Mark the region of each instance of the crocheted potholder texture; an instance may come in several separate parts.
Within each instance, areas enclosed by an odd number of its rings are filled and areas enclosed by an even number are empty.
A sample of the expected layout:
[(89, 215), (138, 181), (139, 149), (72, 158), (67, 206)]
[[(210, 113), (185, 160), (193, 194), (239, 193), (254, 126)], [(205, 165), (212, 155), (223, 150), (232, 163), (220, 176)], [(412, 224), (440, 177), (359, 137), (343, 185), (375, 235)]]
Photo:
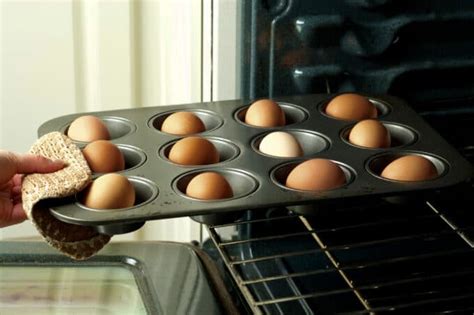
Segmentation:
[(22, 195), (23, 207), (28, 217), (45, 240), (51, 245), (73, 259), (81, 260), (86, 259), (94, 255), (109, 242), (111, 236), (100, 234), (90, 227), (70, 224), (58, 220), (50, 213), (46, 202), (39, 202), (47, 199), (73, 196), (87, 186), (91, 180), (91, 171), (79, 148), (66, 136), (58, 132), (52, 132), (38, 139), (29, 152), (36, 155), (40, 155), (55, 160), (59, 159), (66, 162), (66, 167), (56, 172), (47, 174), (31, 174), (24, 177), (22, 187)]

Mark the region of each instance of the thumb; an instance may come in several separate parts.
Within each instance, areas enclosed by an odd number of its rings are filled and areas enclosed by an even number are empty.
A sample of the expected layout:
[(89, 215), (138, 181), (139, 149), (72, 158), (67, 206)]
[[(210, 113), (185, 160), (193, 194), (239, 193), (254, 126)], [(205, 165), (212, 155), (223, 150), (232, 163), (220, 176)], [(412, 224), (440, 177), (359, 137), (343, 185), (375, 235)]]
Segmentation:
[(61, 169), (65, 166), (64, 162), (60, 160), (51, 160), (42, 156), (36, 155), (27, 154), (25, 155), (16, 155), (15, 163), (16, 169), (16, 173), (22, 174), (39, 173), (49, 173), (57, 171)]

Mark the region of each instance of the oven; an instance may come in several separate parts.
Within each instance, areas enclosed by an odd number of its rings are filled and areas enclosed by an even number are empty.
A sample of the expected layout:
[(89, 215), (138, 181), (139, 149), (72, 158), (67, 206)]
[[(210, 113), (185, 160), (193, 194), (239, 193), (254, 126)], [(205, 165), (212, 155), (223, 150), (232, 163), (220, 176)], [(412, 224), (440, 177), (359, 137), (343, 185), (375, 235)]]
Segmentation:
[[(311, 314), (439, 313), (462, 314), (474, 312), (474, 185), (468, 181), (454, 187), (432, 191), (427, 197), (414, 194), (401, 198), (365, 198), (356, 203), (337, 202), (306, 215), (299, 214), (284, 206), (240, 212), (214, 222), (206, 217), (208, 237), (193, 245), (161, 242), (110, 243), (98, 255), (84, 262), (76, 262), (60, 255), (43, 243), (29, 242), (0, 242), (0, 314), (10, 314), (31, 311), (41, 314)], [(474, 164), (473, 126), (474, 122), (474, 33), (470, 32), (474, 24), (474, 3), (468, 0), (444, 1), (342, 0), (243, 0), (238, 4), (239, 36), (235, 48), (240, 56), (239, 87), (242, 100), (316, 94), (331, 94), (353, 91), (374, 95), (394, 95), (403, 99), (469, 161)]]
[(238, 313), (213, 261), (200, 249), (192, 244), (150, 241), (146, 242), (117, 242), (109, 244), (100, 254), (85, 261), (75, 261), (59, 253), (44, 242), (32, 241), (1, 241), (0, 246), (0, 313), (6, 315), (34, 313), (39, 314), (134, 314), (238, 314)]
[[(216, 260), (239, 297), (243, 312), (258, 314), (310, 314), (437, 313), (464, 314), (474, 312), (474, 187), (471, 181), (452, 188), (436, 191), (427, 197), (417, 196), (394, 201), (380, 198), (367, 198), (357, 204), (347, 204), (343, 200), (329, 209), (323, 208), (310, 215), (299, 215), (284, 207), (271, 208), (264, 211), (249, 211), (237, 221), (207, 226), (210, 238), (203, 246)], [(474, 83), (472, 76), (474, 69), (474, 37), (470, 31), (474, 26), (474, 4), (468, 1), (394, 1), (388, 0), (282, 1), (244, 1), (242, 5), (242, 96), (249, 99), (318, 93), (336, 93), (356, 91), (372, 94), (391, 94), (403, 98), (468, 160), (474, 164)]]

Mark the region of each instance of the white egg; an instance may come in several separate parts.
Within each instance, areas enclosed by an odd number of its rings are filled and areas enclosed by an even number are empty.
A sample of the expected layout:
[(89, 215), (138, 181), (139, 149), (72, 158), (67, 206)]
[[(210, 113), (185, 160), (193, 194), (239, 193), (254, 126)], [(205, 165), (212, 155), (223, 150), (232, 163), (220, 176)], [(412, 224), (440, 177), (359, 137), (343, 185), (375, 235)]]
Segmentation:
[(297, 140), (292, 134), (286, 132), (276, 131), (278, 132), (273, 132), (265, 136), (261, 141), (259, 146), (259, 150), (263, 153), (274, 156), (281, 157), (298, 157), (303, 155), (303, 151), (300, 144)]

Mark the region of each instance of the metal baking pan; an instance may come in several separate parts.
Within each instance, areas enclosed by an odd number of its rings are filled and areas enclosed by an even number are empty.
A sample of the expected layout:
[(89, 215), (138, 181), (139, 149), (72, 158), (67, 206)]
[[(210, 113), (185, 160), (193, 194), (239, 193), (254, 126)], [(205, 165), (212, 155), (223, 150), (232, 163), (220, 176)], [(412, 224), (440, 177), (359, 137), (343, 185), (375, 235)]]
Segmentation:
[[(239, 100), (160, 107), (152, 107), (89, 113), (101, 118), (109, 129), (112, 140), (121, 149), (125, 156), (127, 170), (120, 172), (129, 178), (135, 187), (137, 195), (137, 203), (134, 207), (116, 210), (93, 210), (82, 205), (74, 198), (55, 200), (51, 207), (53, 215), (63, 221), (75, 224), (95, 226), (104, 231), (104, 227), (141, 222), (148, 220), (187, 216), (195, 216), (204, 220), (209, 214), (214, 220), (222, 214), (244, 210), (282, 206), (331, 204), (377, 196), (382, 197), (403, 195), (449, 187), (465, 181), (472, 176), (472, 166), (401, 99), (389, 96), (368, 96), (379, 112), (379, 118), (391, 132), (394, 146), (386, 149), (369, 149), (353, 146), (344, 139), (355, 122), (332, 119), (324, 114), (324, 107), (334, 95), (318, 94), (280, 98), (276, 99), (285, 112), (287, 126), (275, 128), (260, 128), (247, 125), (242, 121), (250, 102)], [(176, 165), (167, 159), (168, 150), (180, 137), (161, 132), (160, 127), (165, 117), (176, 111), (192, 111), (201, 118), (206, 126), (206, 131), (199, 135), (212, 141), (220, 153), (221, 161), (217, 164), (198, 166), (186, 166)], [(286, 188), (284, 182), (289, 171), (299, 162), (316, 157), (330, 159), (338, 163), (343, 169), (348, 183), (340, 188), (326, 191), (312, 192), (298, 191)], [(406, 153), (423, 155), (432, 161), (440, 174), (436, 179), (422, 182), (397, 182), (384, 179), (377, 175), (382, 167), (395, 158)], [(202, 171), (216, 171), (226, 177), (233, 189), (234, 198), (212, 201), (203, 201), (187, 197), (183, 191), (191, 178)], [(258, 143), (265, 134), (276, 130), (283, 130), (293, 133), (302, 145), (305, 155), (299, 158), (277, 158), (258, 152)], [(84, 113), (55, 118), (45, 123), (39, 128), (39, 136), (54, 131), (65, 132), (72, 121)], [(86, 144), (78, 142), (79, 147)]]

